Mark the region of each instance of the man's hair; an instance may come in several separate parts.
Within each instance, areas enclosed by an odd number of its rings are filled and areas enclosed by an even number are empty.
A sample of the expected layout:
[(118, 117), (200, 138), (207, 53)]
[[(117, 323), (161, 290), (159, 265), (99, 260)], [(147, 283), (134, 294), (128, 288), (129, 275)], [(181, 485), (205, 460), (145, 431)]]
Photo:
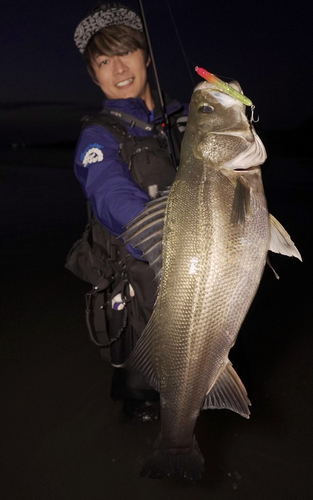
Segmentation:
[(139, 49), (143, 50), (145, 60), (147, 63), (149, 55), (147, 43), (145, 36), (142, 32), (123, 25), (117, 26), (109, 26), (100, 30), (92, 37), (88, 43), (83, 56), (87, 66), (88, 71), (94, 81), (96, 81), (96, 76), (92, 64), (96, 57), (103, 54), (111, 57), (115, 55), (122, 55), (129, 51), (133, 52)]

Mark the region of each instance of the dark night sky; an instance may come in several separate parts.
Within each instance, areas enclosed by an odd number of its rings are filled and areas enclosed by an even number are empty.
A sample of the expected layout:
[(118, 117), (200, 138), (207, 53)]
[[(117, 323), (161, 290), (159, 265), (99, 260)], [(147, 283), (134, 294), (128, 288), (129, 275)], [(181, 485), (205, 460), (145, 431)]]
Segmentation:
[[(267, 0), (257, 2), (225, 0), (221, 2), (211, 2), (207, 0), (143, 0), (148, 25), (161, 85), (164, 91), (179, 99), (189, 101), (193, 87), (166, 4), (170, 5), (185, 52), (190, 60), (216, 74), (236, 79), (241, 83), (245, 93), (256, 105), (256, 114), (260, 116), (260, 127), (270, 130), (291, 129), (299, 126), (313, 115), (312, 68), (312, 9), (307, 1), (290, 2)], [(3, 0), (0, 32), (1, 56), (0, 102), (1, 108), (0, 129), (3, 141), (33, 141), (35, 136), (38, 141), (75, 139), (78, 120), (88, 106), (101, 106), (102, 94), (89, 78), (80, 55), (73, 42), (73, 33), (78, 23), (95, 4), (94, 0), (76, 1), (72, 0), (20, 1)], [(127, 4), (138, 7), (137, 0), (131, 0)], [(17, 103), (28, 103), (27, 107), (13, 106)], [(194, 83), (200, 81), (199, 77), (194, 73)], [(193, 74), (193, 63), (189, 65)]]

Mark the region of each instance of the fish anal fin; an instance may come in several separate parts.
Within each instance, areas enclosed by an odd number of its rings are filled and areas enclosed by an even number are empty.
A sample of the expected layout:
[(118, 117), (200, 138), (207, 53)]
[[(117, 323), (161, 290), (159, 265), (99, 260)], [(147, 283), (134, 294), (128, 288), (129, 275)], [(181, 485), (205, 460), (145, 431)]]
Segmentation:
[(241, 176), (237, 180), (234, 195), (231, 217), (231, 221), (233, 224), (244, 223), (246, 216), (249, 216), (250, 212), (250, 187), (246, 185)]
[(293, 256), (297, 258), (302, 262), (302, 258), (300, 253), (291, 239), (290, 236), (284, 228), (275, 217), (271, 214), (269, 214), (270, 226), (270, 234), (271, 234), (269, 250), (273, 252), (282, 254), (288, 256)]
[(159, 392), (160, 390), (160, 383), (156, 373), (155, 349), (153, 332), (154, 314), (152, 314), (151, 318), (127, 361), (124, 366), (127, 369), (133, 370), (139, 373), (149, 385)]
[(237, 413), (248, 419), (250, 414), (249, 407), (251, 403), (248, 398), (246, 390), (242, 382), (229, 361), (224, 369), (220, 374), (213, 387), (207, 394), (202, 409), (228, 409)]

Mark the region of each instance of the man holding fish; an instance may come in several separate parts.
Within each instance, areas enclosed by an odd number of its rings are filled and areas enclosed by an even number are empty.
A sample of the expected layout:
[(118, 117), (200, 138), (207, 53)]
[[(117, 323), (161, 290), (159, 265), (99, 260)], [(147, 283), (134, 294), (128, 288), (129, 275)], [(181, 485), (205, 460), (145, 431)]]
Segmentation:
[[(266, 160), (265, 148), (246, 116), (245, 105), (252, 105), (251, 101), (243, 95), (240, 85), (236, 82), (226, 84), (202, 68), (195, 68), (206, 79), (195, 88), (191, 100), (187, 127), (183, 140), (180, 163), (170, 190), (161, 189), (161, 195), (147, 202), (147, 196), (139, 196), (138, 210), (128, 211), (123, 222), (130, 222), (122, 235), (124, 242), (141, 252), (155, 274), (158, 287), (157, 299), (150, 319), (125, 365), (130, 373), (137, 372), (160, 394), (161, 418), (161, 431), (153, 452), (142, 472), (152, 477), (176, 476), (192, 480), (201, 479), (204, 461), (194, 434), (194, 428), (200, 411), (207, 408), (230, 409), (248, 418), (250, 404), (245, 388), (229, 360), (228, 356), (260, 283), (269, 250), (302, 259), (284, 228), (268, 211), (263, 188), (260, 165)], [(92, 65), (97, 82), (110, 99), (122, 95), (122, 99), (144, 99), (148, 110), (153, 111), (150, 89), (138, 75), (149, 62), (137, 50), (126, 55), (108, 57), (104, 54), (95, 56)], [(88, 188), (93, 186), (93, 209), (103, 207), (103, 201), (114, 199), (120, 202), (118, 186), (106, 182), (111, 174), (105, 173), (106, 193), (102, 193), (101, 173), (89, 180), (82, 166), (76, 164), (76, 169), (88, 196)], [(115, 78), (113, 68), (122, 66), (122, 61), (130, 56), (141, 63)], [(123, 230), (122, 226), (114, 234), (119, 237)], [(99, 198), (94, 198), (94, 193), (101, 193)]]

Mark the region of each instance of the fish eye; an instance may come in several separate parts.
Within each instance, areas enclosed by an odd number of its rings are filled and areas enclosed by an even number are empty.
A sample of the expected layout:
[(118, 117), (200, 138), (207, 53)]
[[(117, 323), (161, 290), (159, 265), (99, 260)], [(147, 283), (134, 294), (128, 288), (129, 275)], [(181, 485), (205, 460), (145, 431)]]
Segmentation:
[(199, 107), (198, 111), (205, 114), (209, 114), (213, 112), (214, 111), (214, 107), (211, 106), (207, 104), (204, 104)]

